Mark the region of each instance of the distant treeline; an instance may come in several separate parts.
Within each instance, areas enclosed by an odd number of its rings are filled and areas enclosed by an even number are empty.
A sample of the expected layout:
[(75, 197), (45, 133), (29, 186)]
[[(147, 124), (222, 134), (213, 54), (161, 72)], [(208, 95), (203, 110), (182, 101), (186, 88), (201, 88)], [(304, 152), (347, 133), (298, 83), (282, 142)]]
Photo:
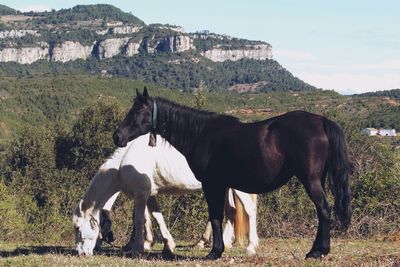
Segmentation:
[(392, 89), (390, 90), (385, 90), (373, 92), (369, 92), (360, 94), (355, 95), (357, 96), (384, 96), (393, 98), (400, 99), (400, 89)]

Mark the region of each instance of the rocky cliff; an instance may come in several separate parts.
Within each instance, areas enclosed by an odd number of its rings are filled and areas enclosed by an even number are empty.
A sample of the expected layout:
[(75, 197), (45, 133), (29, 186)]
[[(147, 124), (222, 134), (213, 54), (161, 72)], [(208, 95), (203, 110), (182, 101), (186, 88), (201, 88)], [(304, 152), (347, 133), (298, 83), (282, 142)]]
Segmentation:
[(221, 62), (229, 60), (234, 61), (239, 60), (245, 58), (251, 59), (260, 60), (272, 59), (272, 49), (270, 45), (249, 45), (242, 49), (233, 49), (233, 50), (218, 48), (214, 48), (201, 53), (205, 57), (215, 62)]
[(79, 43), (80, 42), (70, 41), (66, 41), (66, 42), (59, 44), (58, 44), (52, 49), (50, 54), (52, 55), (51, 58), (54, 61), (59, 61), (64, 63), (66, 62), (75, 60), (80, 59), (86, 59), (90, 57), (92, 53), (93, 49), (94, 46), (85, 46)]
[(0, 31), (0, 62), (14, 62), (22, 64), (30, 64), (40, 60), (49, 60), (63, 63), (80, 59), (86, 60), (92, 56), (100, 60), (118, 56), (133, 57), (140, 53), (183, 53), (191, 51), (199, 58), (207, 58), (215, 62), (221, 62), (229, 60), (234, 61), (244, 58), (259, 60), (272, 59), (272, 50), (270, 45), (266, 43), (237, 39), (224, 35), (220, 35), (206, 32), (190, 34), (186, 33), (182, 27), (176, 26), (157, 24), (148, 25), (127, 23), (122, 21), (102, 22), (98, 19), (86, 21), (77, 21), (73, 23), (54, 24), (53, 21), (59, 19), (60, 15), (54, 14), (55, 19), (51, 19), (51, 24), (46, 24), (42, 21), (36, 25), (32, 25), (32, 18), (27, 16), (26, 23), (22, 24), (25, 28), (15, 22), (8, 24), (5, 30)]
[(7, 48), (0, 50), (0, 62), (14, 62), (22, 64), (30, 64), (36, 61), (43, 59), (49, 59), (49, 47), (47, 43), (38, 44), (34, 47), (14, 48)]

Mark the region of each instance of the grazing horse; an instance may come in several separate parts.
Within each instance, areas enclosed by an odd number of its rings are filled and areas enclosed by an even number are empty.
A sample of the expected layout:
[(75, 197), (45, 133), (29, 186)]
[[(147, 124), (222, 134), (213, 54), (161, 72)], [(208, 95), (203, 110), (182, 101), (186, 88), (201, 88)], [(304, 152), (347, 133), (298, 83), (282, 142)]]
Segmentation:
[(332, 179), (332, 189), (335, 199), (335, 213), (344, 229), (351, 223), (351, 205), (350, 176), (352, 168), (348, 155), (346, 140), (340, 127), (332, 121), (322, 116), (302, 111), (295, 111), (265, 120), (252, 123), (242, 123), (235, 117), (203, 111), (180, 105), (159, 97), (152, 98), (145, 87), (143, 93), (137, 93), (132, 107), (113, 135), (114, 143), (120, 147), (126, 146), (127, 142), (149, 132), (153, 135), (159, 134), (168, 141), (185, 156), (193, 173), (202, 183), (213, 231), (213, 244), (211, 252), (207, 256), (208, 260), (220, 258), (224, 250), (222, 234), (222, 226), (225, 192), (229, 187), (250, 193), (265, 193), (278, 188), (287, 183), (292, 176), (296, 176), (301, 182), (315, 206), (319, 223), (315, 240), (310, 251), (306, 254), (306, 258), (319, 258), (329, 253), (330, 249), (330, 209), (325, 190), (325, 181), (328, 174)]
[[(175, 194), (180, 195), (201, 190), (201, 183), (195, 178), (188, 165), (185, 158), (165, 140), (153, 148), (148, 146), (149, 135), (144, 135), (129, 143), (126, 147), (117, 149), (111, 157), (102, 165), (92, 181), (83, 198), (74, 212), (73, 221), (75, 232), (76, 249), (79, 255), (92, 255), (96, 244), (101, 246), (101, 239), (109, 242), (113, 240), (109, 213), (120, 191), (124, 192), (127, 196), (133, 198), (135, 202), (135, 229), (132, 233), (129, 246), (134, 254), (140, 253), (149, 248), (153, 240), (152, 236), (149, 210), (159, 225), (164, 242), (164, 253), (170, 256), (173, 252), (176, 244), (167, 228), (163, 217), (159, 210), (155, 197), (156, 194)], [(256, 231), (256, 195), (251, 195), (235, 190), (230, 190), (227, 199), (226, 211), (228, 218), (224, 232), (224, 240), (229, 244), (233, 241), (234, 233), (237, 240), (243, 239), (243, 236), (238, 236), (239, 230), (248, 231), (249, 244), (247, 248), (248, 254), (254, 254), (258, 243), (258, 237)], [(200, 246), (210, 240), (210, 225), (198, 245)], [(143, 226), (145, 226), (146, 243), (143, 239)], [(243, 210), (236, 208), (243, 208), (248, 217), (244, 216)], [(249, 228), (242, 230), (242, 225)]]

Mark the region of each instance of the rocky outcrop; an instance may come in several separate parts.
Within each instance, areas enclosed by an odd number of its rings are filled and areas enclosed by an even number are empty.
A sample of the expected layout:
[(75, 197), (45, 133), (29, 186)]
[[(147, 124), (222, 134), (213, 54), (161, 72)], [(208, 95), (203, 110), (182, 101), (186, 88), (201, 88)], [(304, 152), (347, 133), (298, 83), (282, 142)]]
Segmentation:
[(123, 26), (119, 27), (116, 27), (112, 29), (112, 32), (115, 34), (132, 34), (137, 32), (141, 30), (143, 28), (140, 26)]
[(80, 59), (86, 59), (90, 57), (93, 50), (93, 45), (89, 46), (84, 46), (78, 42), (74, 41), (67, 41), (65, 42), (57, 45), (53, 48), (52, 53), (51, 59), (55, 61), (66, 62), (75, 60)]
[(249, 45), (242, 49), (235, 49), (231, 50), (220, 48), (214, 48), (201, 53), (203, 56), (215, 62), (221, 62), (229, 60), (234, 61), (244, 58), (260, 60), (272, 59), (272, 49), (270, 45), (264, 44), (260, 44), (258, 45)]
[(183, 52), (189, 50), (194, 50), (195, 48), (194, 44), (193, 46), (193, 41), (189, 36), (181, 35), (175, 35), (173, 40), (174, 50), (176, 52)]
[(139, 49), (141, 44), (139, 43), (133, 42), (129, 42), (126, 47), (125, 55), (128, 57), (131, 57), (139, 53)]
[(168, 36), (166, 37), (157, 44), (155, 48), (156, 51), (165, 52), (183, 52), (188, 50), (195, 49), (195, 46), (193, 45), (193, 41), (189, 36), (183, 35), (175, 35), (172, 37)]
[(8, 31), (1, 31), (0, 34), (0, 39), (11, 38), (18, 38), (22, 37), (26, 35), (40, 36), (40, 35), (37, 31), (33, 30), (12, 30)]
[(127, 38), (112, 38), (106, 39), (100, 42), (98, 46), (98, 56), (100, 59), (109, 58), (113, 57), (121, 53), (122, 49), (128, 42), (130, 38), (126, 37)]
[(30, 64), (36, 61), (43, 59), (48, 59), (49, 57), (49, 48), (48, 44), (44, 43), (40, 44), (38, 45), (40, 46), (21, 48), (6, 48), (2, 50), (0, 50), (0, 62), (14, 62), (22, 64)]

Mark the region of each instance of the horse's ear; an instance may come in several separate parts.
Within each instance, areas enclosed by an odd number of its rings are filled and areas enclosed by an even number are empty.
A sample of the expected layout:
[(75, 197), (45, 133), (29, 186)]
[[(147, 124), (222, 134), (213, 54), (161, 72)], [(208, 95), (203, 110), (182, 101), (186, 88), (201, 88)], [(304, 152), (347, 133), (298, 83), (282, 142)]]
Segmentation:
[(143, 96), (146, 98), (144, 99), (148, 99), (149, 95), (148, 92), (147, 87), (144, 87)]
[(136, 88), (136, 96), (139, 96), (140, 94), (139, 90)]

